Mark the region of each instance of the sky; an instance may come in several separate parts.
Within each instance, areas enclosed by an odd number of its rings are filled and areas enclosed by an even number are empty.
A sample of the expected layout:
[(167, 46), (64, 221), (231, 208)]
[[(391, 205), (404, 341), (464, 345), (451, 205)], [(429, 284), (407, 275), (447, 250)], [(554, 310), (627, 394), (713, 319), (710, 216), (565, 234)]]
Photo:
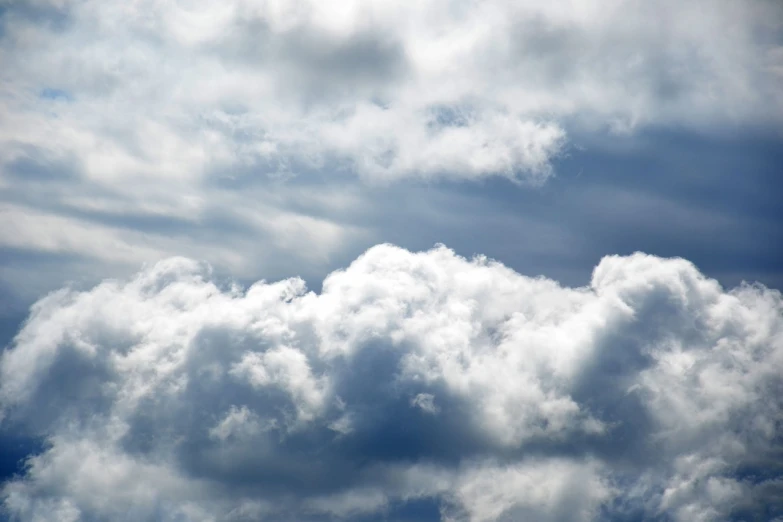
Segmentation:
[(523, 0), (317, 1), (307, 0), (0, 0), (0, 521), (52, 521), (639, 522), (783, 521), (783, 4), (774, 0)]

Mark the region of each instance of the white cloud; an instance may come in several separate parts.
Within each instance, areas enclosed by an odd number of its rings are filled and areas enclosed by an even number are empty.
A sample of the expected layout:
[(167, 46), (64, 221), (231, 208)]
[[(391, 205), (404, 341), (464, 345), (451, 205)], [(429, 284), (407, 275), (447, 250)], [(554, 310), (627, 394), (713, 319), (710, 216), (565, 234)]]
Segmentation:
[[(75, 0), (18, 2), (5, 6), (0, 23), (0, 192), (4, 214), (14, 214), (0, 231), (0, 245), (19, 253), (83, 260), (70, 277), (91, 273), (127, 274), (140, 260), (151, 262), (172, 254), (209, 259), (217, 266), (248, 278), (263, 273), (295, 273), (322, 274), (375, 241), (364, 216), (352, 209), (376, 205), (347, 181), (357, 175), (370, 183), (410, 179), (478, 179), (500, 175), (524, 183), (542, 184), (553, 172), (552, 160), (566, 150), (569, 134), (593, 131), (672, 127), (708, 132), (730, 125), (779, 125), (783, 111), (781, 96), (780, 4), (763, 0), (663, 1), (652, 7), (640, 0), (507, 3), (439, 0), (403, 4), (383, 1), (289, 2), (254, 0), (164, 2)], [(20, 293), (29, 291), (13, 275), (1, 281)], [(293, 177), (313, 184), (303, 188), (285, 184)]]
[(597, 2), (585, 0), (552, 6), (548, 1), (514, 5), (503, 2), (462, 3), (440, 0), (407, 5), (387, 2), (280, 2), (235, 0), (216, 7), (208, 2), (98, 2), (83, 0), (11, 9), (6, 15), (3, 42), (6, 121), (1, 130), (6, 162), (32, 144), (57, 154), (76, 154), (87, 178), (98, 184), (202, 179), (215, 167), (252, 163), (272, 172), (319, 164), (333, 156), (368, 178), (452, 176), (470, 178), (499, 174), (518, 179), (542, 179), (549, 171), (549, 159), (562, 148), (564, 122), (574, 117), (596, 127), (678, 123), (696, 126), (724, 120), (742, 121), (781, 117), (779, 49), (766, 38), (779, 28), (780, 9), (771, 1), (667, 2), (651, 7), (640, 1)]
[(522, 520), (539, 517), (541, 512), (549, 514), (548, 520), (595, 520), (600, 504), (610, 499), (613, 493), (594, 463), (579, 463), (553, 458), (543, 462), (525, 462), (512, 466), (483, 466), (468, 470), (460, 477), (453, 493), (457, 503), (466, 513), (454, 516), (459, 520), (463, 519), (478, 522)]
[(324, 406), (327, 384), (313, 376), (306, 357), (302, 352), (294, 348), (284, 346), (267, 351), (262, 354), (252, 353), (245, 354), (239, 362), (233, 365), (229, 372), (233, 376), (248, 382), (255, 388), (263, 388), (269, 386), (281, 388), (287, 391), (296, 405), (298, 418), (305, 421), (311, 420), (313, 415)]
[(251, 438), (260, 432), (270, 430), (276, 428), (276, 422), (272, 421), (268, 422), (264, 425), (255, 413), (249, 410), (245, 405), (241, 407), (232, 407), (223, 419), (208, 432), (210, 436), (222, 441), (225, 441), (231, 437), (242, 438)]
[(418, 393), (411, 401), (411, 406), (418, 407), (423, 411), (432, 414), (437, 414), (440, 410), (436, 404), (434, 395), (427, 393)]
[(131, 232), (122, 237), (109, 231), (105, 227), (92, 223), (87, 223), (51, 214), (40, 213), (18, 205), (0, 204), (0, 243), (7, 248), (29, 249), (58, 254), (77, 254), (88, 251), (102, 257), (104, 262), (122, 262), (140, 265), (144, 260), (166, 257), (159, 251), (144, 245), (150, 242), (143, 234)]
[(246, 289), (215, 285), (206, 266), (180, 257), (151, 266), (129, 281), (107, 281), (85, 292), (63, 290), (38, 301), (10, 350), (0, 360), (0, 402), (6, 422), (47, 438), (49, 446), (31, 460), (25, 474), (4, 486), (5, 507), (24, 520), (83, 518), (154, 520), (226, 520), (306, 515), (343, 517), (392, 510), (415, 499), (438, 501), (444, 520), (593, 520), (601, 510), (617, 517), (666, 514), (676, 520), (723, 520), (775, 502), (774, 489), (783, 471), (774, 465), (783, 413), (779, 396), (783, 358), (783, 304), (780, 293), (758, 285), (726, 291), (686, 261), (641, 255), (607, 257), (596, 267), (590, 287), (567, 289), (548, 279), (530, 279), (487, 259), (464, 260), (442, 246), (420, 254), (383, 244), (368, 251), (344, 270), (327, 276), (320, 294), (307, 292), (301, 279), (257, 283)]
[[(390, 512), (409, 500), (436, 499), (444, 517), (456, 520), (589, 520), (601, 509), (686, 520), (720, 520), (774, 501), (783, 472), (770, 464), (780, 458), (782, 335), (780, 294), (762, 287), (721, 288), (686, 262), (640, 255), (604, 258), (587, 288), (565, 288), (550, 280), (527, 278), (485, 258), (467, 262), (443, 247), (419, 254), (381, 245), (326, 279), (321, 294), (308, 293), (300, 279), (256, 284), (246, 290), (224, 284), (203, 265), (179, 257), (148, 267), (131, 280), (107, 280), (89, 291), (62, 290), (40, 300), (0, 366), (0, 415), (50, 443), (3, 492), (6, 508), (23, 519), (233, 520)], [(0, 284), (36, 292), (85, 257), (77, 274), (98, 278), (172, 255), (206, 258), (239, 277), (298, 272), (329, 264), (371, 240), (370, 197), (349, 182), (356, 176), (373, 185), (411, 178), (473, 180), (494, 176), (537, 185), (548, 179), (571, 134), (585, 131), (631, 133), (641, 128), (685, 127), (698, 133), (730, 125), (778, 125), (783, 117), (780, 3), (759, 0), (571, 2), (340, 2), (39, 0), (6, 5), (0, 17), (0, 247), (60, 260), (51, 275), (4, 269)]]

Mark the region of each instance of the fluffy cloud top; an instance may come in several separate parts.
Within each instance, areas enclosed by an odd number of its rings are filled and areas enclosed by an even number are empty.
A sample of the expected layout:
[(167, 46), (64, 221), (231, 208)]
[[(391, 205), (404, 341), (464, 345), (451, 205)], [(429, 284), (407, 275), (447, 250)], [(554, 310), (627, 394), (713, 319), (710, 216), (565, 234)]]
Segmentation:
[(686, 261), (641, 255), (605, 257), (595, 269), (590, 287), (567, 289), (548, 279), (528, 278), (485, 258), (465, 260), (442, 246), (420, 254), (383, 244), (368, 251), (346, 269), (327, 276), (321, 294), (309, 293), (299, 279), (241, 287), (214, 283), (207, 266), (179, 257), (151, 266), (129, 281), (107, 281), (88, 291), (61, 290), (39, 301), (12, 346), (0, 359), (0, 399), (5, 422), (47, 439), (44, 450), (29, 460), (25, 472), (3, 488), (5, 509), (24, 520), (259, 520), (391, 517), (406, 505), (427, 502), (437, 505), (443, 521), (650, 519), (713, 521), (731, 519), (770, 519), (781, 515), (783, 393), (783, 303), (780, 292), (748, 285), (726, 291)]

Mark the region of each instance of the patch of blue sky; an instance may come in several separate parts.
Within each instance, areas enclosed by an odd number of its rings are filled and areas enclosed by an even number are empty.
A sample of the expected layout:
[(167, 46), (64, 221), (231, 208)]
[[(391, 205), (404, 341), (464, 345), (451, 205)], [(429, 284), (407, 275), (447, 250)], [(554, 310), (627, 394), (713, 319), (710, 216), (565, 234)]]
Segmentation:
[(44, 99), (51, 100), (70, 102), (74, 99), (72, 94), (68, 91), (63, 89), (51, 87), (46, 87), (41, 89), (39, 93), (39, 97)]

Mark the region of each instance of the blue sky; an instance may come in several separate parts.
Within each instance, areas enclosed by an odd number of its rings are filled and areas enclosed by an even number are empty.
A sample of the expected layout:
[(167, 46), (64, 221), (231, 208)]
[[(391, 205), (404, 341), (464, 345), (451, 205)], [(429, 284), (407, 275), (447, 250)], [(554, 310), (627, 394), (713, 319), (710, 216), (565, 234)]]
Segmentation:
[(0, 255), (0, 463), (2, 516), (10, 520), (345, 520), (350, 521), (783, 520), (783, 402), (783, 262), (783, 131), (783, 9), (777, 1), (750, 1), (474, 2), (435, 0), (413, 3), (232, 0), (228, 2), (37, 0), (0, 6)]

